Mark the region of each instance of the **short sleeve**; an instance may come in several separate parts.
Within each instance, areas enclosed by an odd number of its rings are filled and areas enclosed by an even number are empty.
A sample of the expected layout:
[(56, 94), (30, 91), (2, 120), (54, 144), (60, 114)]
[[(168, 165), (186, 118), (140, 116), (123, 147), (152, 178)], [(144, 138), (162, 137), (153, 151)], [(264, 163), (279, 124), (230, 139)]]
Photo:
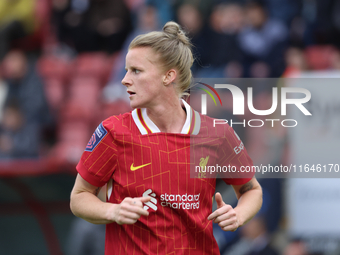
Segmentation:
[(96, 129), (86, 147), (76, 168), (78, 172), (86, 181), (95, 186), (100, 187), (107, 183), (111, 177), (115, 170), (117, 163), (117, 147), (114, 140), (113, 133), (113, 124), (110, 124), (110, 120), (108, 120), (101, 123)]
[(226, 183), (230, 185), (242, 185), (246, 183), (252, 179), (255, 173), (249, 171), (253, 165), (253, 161), (248, 154), (246, 149), (243, 143), (232, 127), (226, 126), (224, 133), (224, 137), (222, 150), (220, 152), (221, 165), (227, 167), (228, 171), (224, 172), (221, 176)]

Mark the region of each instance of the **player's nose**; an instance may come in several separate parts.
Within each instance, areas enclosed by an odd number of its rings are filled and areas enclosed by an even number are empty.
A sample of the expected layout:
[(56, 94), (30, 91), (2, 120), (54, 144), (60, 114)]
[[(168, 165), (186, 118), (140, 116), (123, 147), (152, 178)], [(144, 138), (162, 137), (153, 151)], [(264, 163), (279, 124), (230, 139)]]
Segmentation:
[(121, 82), (124, 86), (128, 86), (132, 84), (132, 82), (130, 78), (129, 79), (129, 75), (127, 71), (124, 77)]

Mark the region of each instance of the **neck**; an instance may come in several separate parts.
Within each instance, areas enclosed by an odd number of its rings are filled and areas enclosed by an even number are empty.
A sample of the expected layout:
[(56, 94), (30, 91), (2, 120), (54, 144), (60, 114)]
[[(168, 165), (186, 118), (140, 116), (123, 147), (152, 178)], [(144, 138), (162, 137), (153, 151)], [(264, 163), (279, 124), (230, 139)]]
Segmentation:
[(160, 130), (161, 132), (176, 133), (180, 133), (186, 120), (186, 114), (182, 107), (180, 100), (175, 100), (171, 101), (167, 101), (152, 108), (147, 108), (147, 112), (148, 116)]

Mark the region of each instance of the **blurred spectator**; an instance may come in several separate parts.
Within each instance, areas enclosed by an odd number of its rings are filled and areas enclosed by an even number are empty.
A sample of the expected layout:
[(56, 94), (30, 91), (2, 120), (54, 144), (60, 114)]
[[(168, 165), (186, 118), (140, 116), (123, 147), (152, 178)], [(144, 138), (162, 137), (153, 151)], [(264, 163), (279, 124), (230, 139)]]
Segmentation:
[(291, 34), (291, 40), (295, 47), (296, 46), (303, 47), (318, 44), (332, 44), (338, 47), (340, 46), (340, 2), (336, 0), (300, 0), (296, 2), (300, 5), (300, 13), (295, 16), (292, 21), (290, 30)]
[(215, 0), (172, 0), (174, 4), (173, 3), (174, 8), (178, 14), (178, 9), (183, 5), (195, 6), (195, 7), (199, 12), (204, 23), (205, 22), (208, 20), (212, 10), (213, 6), (214, 5), (219, 4), (219, 2)]
[(340, 42), (338, 38), (335, 37), (339, 36), (339, 31), (337, 28), (340, 11), (339, 1), (335, 0), (315, 0), (315, 22), (310, 24), (311, 28), (313, 31), (313, 42), (319, 44), (327, 44), (336, 42), (338, 43)]
[[(20, 137), (26, 134), (30, 135), (29, 143), (31, 144), (31, 156), (38, 154), (39, 146), (46, 142), (46, 149), (53, 143), (54, 125), (45, 96), (44, 90), (42, 82), (35, 69), (35, 61), (34, 57), (27, 58), (27, 57), (22, 51), (14, 50), (7, 53), (2, 64), (2, 69), (5, 81), (7, 85), (7, 93), (5, 101), (5, 105), (11, 105), (15, 102), (17, 110), (7, 110), (7, 114), (14, 112), (17, 119), (22, 119), (19, 123), (23, 122), (22, 126), (14, 128), (16, 132), (13, 131), (13, 125), (10, 125), (10, 128), (5, 128), (4, 132)], [(23, 152), (22, 156), (26, 157), (27, 154)], [(15, 157), (20, 157), (18, 153)], [(15, 121), (10, 121), (11, 123)]]
[(99, 50), (103, 50), (111, 53), (120, 50), (125, 40), (132, 28), (131, 19), (129, 11), (124, 1), (125, 0), (93, 0), (90, 2), (89, 15), (89, 23), (90, 29), (96, 33), (98, 38), (99, 46)]
[(31, 123), (27, 122), (21, 110), (19, 105), (14, 101), (10, 101), (5, 107), (2, 120), (0, 124), (0, 159), (7, 159), (30, 158), (37, 157), (39, 150), (39, 131), (38, 127), (36, 123)]
[(270, 243), (270, 236), (267, 230), (266, 224), (264, 220), (263, 216), (259, 216), (255, 217), (242, 228), (241, 229), (242, 236), (249, 241), (251, 241), (251, 250), (247, 253), (245, 254), (252, 255), (278, 255), (278, 252), (274, 249)]
[(309, 253), (307, 249), (306, 245), (304, 241), (299, 239), (295, 239), (297, 240), (292, 240), (286, 247), (283, 252), (283, 255), (308, 255)]
[(228, 248), (226, 250), (222, 255), (231, 255), (235, 254), (240, 255), (276, 255), (280, 254), (272, 244), (272, 233), (278, 229), (278, 224), (281, 217), (282, 201), (281, 196), (282, 180), (278, 179), (261, 179), (261, 186), (263, 186), (263, 205), (257, 215), (246, 224), (239, 228), (240, 239)]
[(334, 46), (328, 45), (313, 45), (315, 46), (310, 46), (305, 49), (304, 52), (305, 56), (308, 66), (309, 69), (314, 70), (327, 70), (332, 69), (332, 57), (336, 54), (337, 50)]
[(157, 11), (157, 18), (160, 25), (162, 28), (165, 24), (165, 23), (171, 20), (173, 20), (174, 16), (173, 4), (173, 0), (165, 0), (161, 1), (157, 0), (146, 0), (145, 4), (150, 6), (151, 5), (155, 7)]
[(331, 60), (331, 65), (332, 69), (337, 70), (339, 70), (340, 72), (340, 51), (338, 50), (336, 50), (331, 57), (330, 62)]
[(203, 20), (200, 12), (196, 6), (189, 4), (184, 4), (179, 7), (177, 11), (177, 18), (179, 23), (185, 30), (190, 36), (191, 40), (191, 42), (195, 45), (193, 41), (195, 37), (194, 36), (198, 34), (201, 30), (203, 26)]
[(246, 76), (251, 76), (251, 69), (253, 64), (260, 61), (267, 64), (266, 68), (271, 68), (268, 71), (271, 77), (279, 77), (284, 70), (284, 62), (283, 55), (288, 39), (288, 31), (282, 22), (269, 18), (265, 7), (255, 0), (247, 4), (245, 8), (247, 26), (241, 31), (239, 38), (240, 46), (245, 55), (244, 64), (245, 64)]
[(238, 63), (242, 61), (242, 53), (239, 47), (239, 44), (237, 40), (237, 34), (243, 26), (243, 11), (240, 5), (234, 4), (226, 4), (222, 3), (214, 7), (210, 17), (209, 25), (203, 35), (206, 41), (206, 45), (202, 52), (201, 61), (204, 68), (210, 67), (209, 68), (208, 72), (218, 77), (222, 77), (224, 69), (228, 63)]
[(3, 114), (5, 103), (7, 97), (8, 89), (7, 83), (0, 77), (0, 122), (1, 122)]
[[(86, 221), (78, 217), (74, 217), (68, 239), (68, 244), (67, 255), (104, 255), (105, 249), (105, 232), (106, 224), (93, 224)], [(106, 201), (106, 185), (99, 190), (98, 198), (104, 201)]]
[(126, 38), (132, 27), (130, 14), (128, 8), (123, 0), (114, 0), (116, 1), (106, 0), (53, 0), (52, 4), (53, 8), (53, 14), (52, 19), (57, 31), (58, 40), (79, 52), (92, 51), (105, 51), (109, 53), (112, 53), (120, 50)]
[(303, 50), (295, 47), (289, 47), (285, 53), (286, 68), (283, 74), (283, 77), (290, 77), (303, 71), (307, 70), (307, 64), (305, 56)]
[(238, 61), (230, 61), (226, 66), (224, 70), (224, 75), (222, 76), (229, 78), (242, 78), (243, 76), (243, 68), (242, 63), (241, 63)]
[(108, 102), (112, 102), (118, 99), (123, 99), (127, 101), (129, 100), (126, 91), (126, 87), (122, 86), (121, 82), (125, 75), (125, 57), (128, 51), (129, 44), (136, 36), (153, 31), (160, 29), (160, 23), (159, 23), (157, 10), (154, 6), (150, 5), (146, 5), (139, 10), (138, 15), (138, 19), (137, 26), (131, 33), (126, 40), (123, 46), (122, 50), (119, 55), (113, 66), (110, 79), (107, 86), (104, 89), (104, 97)]
[(87, 40), (83, 41), (83, 34), (86, 33), (84, 17), (84, 13), (88, 8), (89, 2), (88, 0), (84, 0), (82, 5), (79, 7), (72, 6), (71, 0), (52, 0), (52, 23), (55, 27), (57, 39), (62, 43), (73, 49), (80, 51), (85, 50), (88, 48), (92, 41), (92, 35), (88, 34), (88, 38), (90, 42), (90, 44)]
[(77, 217), (72, 223), (71, 228), (69, 235), (69, 243), (67, 255), (104, 255), (105, 245), (105, 224), (93, 224), (86, 221), (82, 219)]
[(340, 1), (333, 1), (333, 5), (330, 9), (332, 21), (332, 34), (331, 32), (332, 39), (331, 43), (334, 43), (339, 49), (340, 45)]
[(255, 78), (266, 78), (270, 77), (270, 68), (266, 62), (260, 61), (256, 61), (258, 62), (253, 63), (250, 67), (249, 73), (250, 77)]
[(293, 18), (290, 27), (290, 42), (292, 46), (299, 47), (304, 47), (313, 44), (315, 40), (313, 33), (314, 28), (316, 23), (317, 9), (317, 2), (308, 0), (300, 0), (300, 13)]
[(256, 216), (246, 224), (240, 228), (241, 235), (241, 239), (237, 243), (230, 247), (227, 251), (222, 254), (226, 255), (236, 254), (239, 255), (278, 255), (279, 253), (274, 249), (270, 243), (270, 235), (267, 231), (265, 222), (262, 216)]
[(198, 8), (194, 5), (190, 4), (183, 4), (178, 8), (177, 12), (177, 16), (178, 22), (188, 34), (191, 39), (191, 43), (194, 45), (192, 49), (195, 61), (192, 70), (194, 72), (198, 70), (201, 64), (201, 57), (203, 53), (204, 55), (204, 50), (206, 46), (206, 39), (203, 32), (204, 21), (202, 17), (201, 13)]
[(2, 59), (8, 51), (12, 40), (22, 38), (34, 32), (36, 27), (35, 12), (36, 0), (1, 0), (0, 3), (0, 59)]
[(134, 12), (138, 12), (138, 9), (145, 5), (145, 0), (125, 0), (125, 2), (127, 6), (130, 10), (130, 11), (134, 13)]
[(291, 46), (303, 48), (305, 46), (306, 40), (307, 25), (306, 20), (304, 20), (301, 16), (297, 16), (295, 17), (294, 17), (290, 25), (289, 30), (290, 35), (289, 36), (289, 43)]
[(291, 22), (294, 17), (299, 14), (303, 0), (263, 0), (263, 3), (267, 6), (268, 10), (268, 13), (270, 17), (281, 21), (285, 23), (288, 26)]
[(2, 64), (4, 78), (8, 85), (8, 92), (6, 102), (15, 101), (19, 103), (20, 108), (28, 122), (36, 122), (42, 124), (46, 124), (50, 122), (50, 116), (45, 96), (42, 82), (35, 69), (35, 63), (34, 59), (28, 60), (24, 52), (17, 50), (12, 50), (5, 57)]

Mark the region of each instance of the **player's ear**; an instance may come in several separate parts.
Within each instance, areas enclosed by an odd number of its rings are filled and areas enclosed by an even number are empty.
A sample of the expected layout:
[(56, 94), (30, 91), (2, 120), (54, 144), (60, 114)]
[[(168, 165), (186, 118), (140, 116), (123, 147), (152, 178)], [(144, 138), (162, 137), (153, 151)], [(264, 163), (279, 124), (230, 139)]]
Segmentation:
[(175, 69), (171, 69), (167, 71), (163, 77), (163, 85), (167, 86), (168, 85), (172, 83), (173, 83), (177, 76), (177, 73)]

